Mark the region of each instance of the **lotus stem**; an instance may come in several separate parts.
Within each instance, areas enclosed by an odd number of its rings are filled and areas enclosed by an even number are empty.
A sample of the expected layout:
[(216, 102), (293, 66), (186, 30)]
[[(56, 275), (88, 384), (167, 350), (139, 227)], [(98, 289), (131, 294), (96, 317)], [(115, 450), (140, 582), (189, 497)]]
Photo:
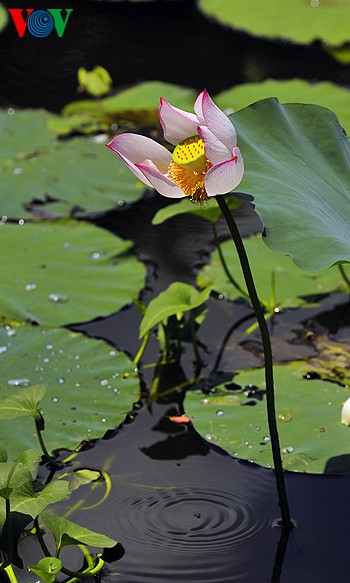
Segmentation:
[(258, 297), (248, 258), (244, 246), (243, 241), (237, 227), (236, 223), (226, 202), (222, 196), (216, 196), (216, 200), (225, 219), (237, 251), (245, 281), (252, 305), (255, 312), (261, 335), (263, 345), (265, 369), (267, 416), (272, 449), (277, 491), (281, 513), (281, 525), (286, 528), (291, 528), (293, 525), (290, 516), (288, 500), (285, 485), (277, 425), (276, 419), (274, 385), (272, 351), (270, 337), (267, 324), (264, 315), (264, 311)]

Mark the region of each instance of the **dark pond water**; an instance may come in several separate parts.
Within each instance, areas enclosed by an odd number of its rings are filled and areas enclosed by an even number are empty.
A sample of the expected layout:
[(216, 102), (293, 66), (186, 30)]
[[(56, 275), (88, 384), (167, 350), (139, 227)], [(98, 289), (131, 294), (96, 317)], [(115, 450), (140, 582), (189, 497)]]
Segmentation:
[[(112, 491), (104, 503), (90, 510), (81, 508), (72, 514), (72, 519), (120, 540), (126, 551), (122, 559), (107, 566), (101, 579), (107, 583), (193, 583), (268, 583), (343, 583), (348, 580), (350, 477), (326, 475), (320, 476), (285, 473), (292, 516), (296, 524), (286, 541), (276, 523), (279, 513), (273, 472), (233, 458), (197, 434), (191, 425), (170, 423), (168, 417), (182, 412), (181, 399), (161, 395), (148, 407), (144, 397), (126, 423), (77, 457), (79, 467), (107, 469), (112, 479)], [(109, 69), (118, 87), (141, 80), (158, 79), (216, 92), (237, 83), (270, 77), (287, 78), (327, 79), (342, 83), (350, 82), (349, 69), (333, 61), (319, 45), (300, 47), (256, 39), (229, 30), (205, 19), (191, 1), (128, 3), (83, 2), (75, 0), (74, 7), (79, 17), (75, 28), (68, 29), (63, 43), (48, 39), (45, 47), (32, 38), (18, 40), (9, 27), (0, 37), (0, 100), (3, 105), (32, 106), (58, 110), (68, 101), (76, 99), (76, 69), (81, 66), (89, 68), (99, 64)], [(159, 227), (151, 227), (152, 215), (167, 202), (149, 191), (143, 200), (133, 206), (109, 213), (95, 222), (119, 235), (133, 240), (138, 257), (147, 263), (149, 276), (143, 299), (147, 301), (174, 280), (194, 283), (196, 271), (213, 247), (210, 225), (193, 217), (179, 217)], [(243, 320), (253, 316), (245, 301), (228, 305), (214, 298), (198, 337), (206, 351), (206, 375), (259, 364), (258, 356), (241, 346)], [(278, 340), (288, 340), (292, 329), (303, 330), (310, 318), (329, 329), (340, 339), (349, 339), (350, 317), (348, 299), (338, 294), (324, 299), (319, 307), (285, 312), (274, 323), (276, 359), (284, 360), (286, 346)], [(138, 347), (138, 311), (129, 307), (116, 315), (72, 328), (106, 340), (134, 357)], [(193, 377), (193, 355), (187, 344), (180, 363), (163, 370), (161, 391)], [(260, 223), (247, 203), (236, 214), (242, 235), (258, 231)], [(93, 506), (104, 494), (103, 486), (92, 491), (86, 486), (83, 507)], [(158, 359), (158, 346), (155, 340), (150, 343), (144, 358), (146, 364)], [(144, 372), (143, 383), (146, 393), (152, 379), (153, 369)], [(80, 506), (84, 487), (72, 496), (70, 504)], [(253, 63), (257, 79), (247, 77), (247, 62)], [(179, 48), (187, 55), (185, 63), (177, 58)], [(309, 349), (301, 343), (297, 350), (306, 356)], [(333, 460), (333, 468), (337, 469), (344, 460)], [(61, 0), (51, 6), (69, 6)], [(225, 235), (225, 227), (221, 223), (220, 234)], [(226, 68), (218, 67), (217, 62), (225, 62)], [(22, 5), (8, 0), (8, 6)]]

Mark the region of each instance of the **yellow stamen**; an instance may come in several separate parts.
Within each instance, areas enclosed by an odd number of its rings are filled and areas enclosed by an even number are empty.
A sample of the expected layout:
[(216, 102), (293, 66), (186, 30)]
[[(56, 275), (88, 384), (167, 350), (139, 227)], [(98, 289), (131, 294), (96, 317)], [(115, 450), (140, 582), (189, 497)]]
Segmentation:
[(212, 165), (205, 155), (203, 140), (197, 136), (193, 136), (179, 143), (174, 150), (167, 174), (170, 179), (177, 184), (186, 195), (190, 196), (192, 201), (202, 205), (208, 198), (205, 188), (204, 181), (205, 175), (207, 171)]

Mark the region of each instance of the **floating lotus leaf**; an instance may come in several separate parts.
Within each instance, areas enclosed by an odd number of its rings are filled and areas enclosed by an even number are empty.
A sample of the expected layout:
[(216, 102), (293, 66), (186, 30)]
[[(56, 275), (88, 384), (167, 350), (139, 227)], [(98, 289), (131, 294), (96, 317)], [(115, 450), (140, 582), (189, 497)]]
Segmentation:
[(116, 312), (137, 297), (144, 284), (145, 268), (134, 256), (126, 254), (130, 248), (130, 243), (122, 240), (103, 229), (83, 222), (61, 221), (63, 222), (27, 224), (22, 225), (5, 223), (0, 228), (0, 243), (2, 251), (2, 270), (7, 275), (0, 280), (0, 314), (10, 319), (36, 322), (40, 324), (55, 326), (85, 321)]
[(254, 196), (254, 204), (265, 228), (265, 242), (273, 251), (290, 255), (299, 267), (309, 271), (325, 269), (336, 262), (350, 260), (349, 214), (350, 202), (350, 156), (349, 141), (332, 112), (319, 106), (298, 104), (281, 105), (276, 99), (267, 99), (256, 103), (230, 116), (237, 130), (238, 140), (245, 162), (245, 175), (238, 189)]
[(350, 94), (349, 90), (338, 86), (330, 82), (326, 82), (310, 83), (306, 81), (298, 79), (279, 81), (271, 79), (260, 83), (248, 83), (237, 86), (223, 92), (215, 96), (215, 101), (220, 108), (237, 111), (259, 100), (271, 97), (276, 97), (281, 103), (308, 103), (322, 106), (332, 110), (337, 116), (342, 127), (350, 134), (350, 117), (349, 106)]
[[(0, 384), (0, 398), (4, 399), (13, 394), (37, 384), (47, 386), (47, 392), (40, 405), (45, 422), (44, 440), (49, 451), (60, 448), (74, 449), (84, 440), (100, 438), (109, 428), (114, 427), (124, 420), (126, 414), (138, 397), (139, 383), (134, 371), (134, 366), (125, 355), (112, 348), (100, 340), (89, 339), (81, 334), (71, 332), (64, 329), (46, 329), (39, 326), (21, 326), (17, 328), (0, 329), (0, 360), (2, 373)], [(13, 420), (2, 420), (0, 424), (0, 442), (8, 451), (10, 457), (18, 455), (27, 448), (39, 448), (33, 418), (29, 416)]]
[[(274, 306), (281, 308), (306, 306), (309, 302), (306, 296), (315, 296), (333, 291), (347, 291), (348, 288), (343, 279), (336, 265), (326, 270), (315, 272), (308, 272), (300, 270), (288, 256), (274, 253), (264, 244), (260, 235), (243, 240), (249, 258), (255, 282), (260, 298), (269, 304), (273, 302)], [(235, 299), (243, 295), (230, 282), (227, 277), (220, 261), (218, 252), (214, 251), (209, 265), (206, 265), (197, 277), (197, 281), (200, 286), (210, 286), (229, 299)], [(226, 241), (221, 247), (225, 260), (232, 275), (242, 288), (246, 289), (238, 257), (232, 241)]]
[(172, 103), (176, 103), (177, 107), (187, 110), (191, 110), (197, 94), (192, 90), (159, 81), (150, 81), (135, 85), (116, 94), (97, 101), (92, 99), (74, 102), (65, 106), (60, 117), (56, 117), (54, 123), (49, 122), (51, 129), (59, 134), (67, 134), (70, 126), (70, 131), (80, 131), (85, 134), (94, 131), (94, 123), (103, 131), (110, 130), (113, 124), (129, 125), (138, 124), (142, 126), (149, 125), (159, 125), (159, 120), (157, 112), (160, 95)]
[[(326, 472), (350, 474), (350, 463), (349, 459), (350, 435), (349, 428), (341, 425), (341, 411), (343, 403), (349, 396), (349, 389), (331, 382), (304, 378), (309, 369), (307, 363), (294, 362), (287, 365), (275, 365), (276, 403), (277, 420), (284, 468), (301, 472), (320, 473)], [(234, 383), (242, 387), (242, 390), (230, 390), (222, 386), (217, 386), (212, 394), (206, 395), (200, 391), (187, 393), (185, 401), (185, 411), (190, 417), (197, 431), (208, 440), (220, 446), (237, 457), (253, 461), (261, 465), (269, 467), (273, 465), (266, 415), (266, 406), (265, 397), (258, 399), (259, 393), (251, 393), (252, 389), (265, 391), (264, 370), (259, 369), (252, 371), (244, 371), (234, 377)]]
[(349, 41), (350, 0), (296, 0), (286, 3), (279, 0), (237, 0), (233, 2), (229, 0), (199, 0), (199, 6), (203, 12), (236, 29), (247, 31), (255, 35), (277, 39), (288, 39), (300, 43), (309, 43), (316, 40), (324, 41), (331, 45), (339, 45)]
[[(12, 218), (19, 218), (30, 216), (32, 207), (36, 206), (39, 214), (53, 216), (68, 215), (73, 211), (80, 214), (103, 211), (124, 203), (135, 201), (141, 197), (144, 187), (130, 172), (120, 160), (111, 157), (105, 144), (108, 140), (107, 136), (91, 138), (80, 138), (64, 142), (57, 141), (47, 127), (50, 116), (34, 110), (16, 111), (12, 116), (2, 111), (0, 115), (0, 128), (3, 138), (3, 144), (0, 159), (1, 184), (0, 189), (0, 217), (5, 215)], [(51, 202), (59, 201), (61, 206), (58, 211)]]

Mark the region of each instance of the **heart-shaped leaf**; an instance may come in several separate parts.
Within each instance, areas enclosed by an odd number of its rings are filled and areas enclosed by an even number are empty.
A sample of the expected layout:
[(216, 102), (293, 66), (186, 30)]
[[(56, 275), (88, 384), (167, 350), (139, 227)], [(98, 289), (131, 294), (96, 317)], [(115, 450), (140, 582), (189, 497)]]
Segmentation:
[(191, 285), (179, 282), (174, 282), (165, 291), (160, 293), (157, 297), (153, 299), (147, 307), (143, 318), (140, 325), (140, 337), (142, 337), (157, 324), (166, 320), (171, 316), (181, 314), (198, 307), (204, 303), (208, 298), (211, 290), (209, 287), (199, 292)]
[(19, 392), (4, 399), (0, 400), (0, 420), (13, 419), (18, 417), (29, 416), (36, 418), (38, 414), (39, 405), (46, 392), (46, 387), (42, 385), (35, 385), (37, 386), (28, 387)]
[(28, 569), (40, 577), (41, 580), (45, 583), (54, 583), (56, 575), (60, 570), (62, 566), (62, 563), (60, 559), (53, 557), (45, 557), (39, 561), (36, 565), (32, 565), (28, 566)]
[(62, 517), (51, 515), (46, 513), (42, 513), (41, 518), (47, 528), (51, 531), (54, 536), (58, 551), (65, 546), (71, 545), (82, 544), (95, 547), (104, 548), (110, 548), (116, 545), (117, 541), (105, 535), (91, 531), (91, 530), (76, 524)]

